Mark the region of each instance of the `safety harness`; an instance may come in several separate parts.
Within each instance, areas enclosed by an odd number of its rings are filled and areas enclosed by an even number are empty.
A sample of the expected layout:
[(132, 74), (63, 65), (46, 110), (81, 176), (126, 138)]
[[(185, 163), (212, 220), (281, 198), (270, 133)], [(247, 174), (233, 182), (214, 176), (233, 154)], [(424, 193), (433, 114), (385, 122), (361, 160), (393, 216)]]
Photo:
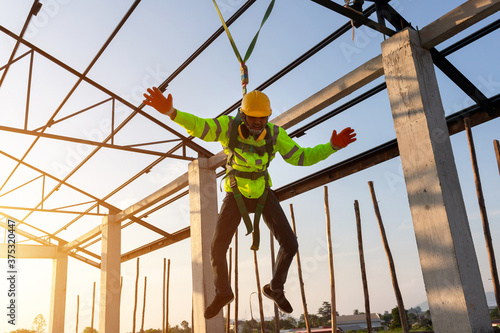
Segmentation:
[[(230, 135), (228, 147), (229, 153), (227, 156), (226, 168), (227, 172), (226, 175), (229, 179), (230, 186), (237, 204), (238, 208), (243, 219), (247, 230), (247, 235), (253, 231), (252, 237), (253, 241), (251, 247), (252, 250), (258, 250), (260, 241), (259, 221), (263, 211), (267, 197), (269, 188), (269, 177), (268, 168), (270, 164), (273, 147), (269, 125), (266, 125), (265, 145), (260, 147), (245, 143), (238, 140), (238, 128), (241, 123), (241, 117), (240, 112), (234, 117), (230, 131)], [(263, 194), (258, 198), (258, 202), (254, 214), (254, 218), (253, 227), (241, 193), (238, 188), (237, 184), (236, 177), (245, 178), (255, 180), (264, 176), (265, 182), (265, 188)], [(233, 165), (235, 152), (235, 148), (239, 148), (244, 152), (256, 153), (260, 156), (268, 155), (268, 161), (264, 170), (257, 172), (245, 172), (234, 169)]]

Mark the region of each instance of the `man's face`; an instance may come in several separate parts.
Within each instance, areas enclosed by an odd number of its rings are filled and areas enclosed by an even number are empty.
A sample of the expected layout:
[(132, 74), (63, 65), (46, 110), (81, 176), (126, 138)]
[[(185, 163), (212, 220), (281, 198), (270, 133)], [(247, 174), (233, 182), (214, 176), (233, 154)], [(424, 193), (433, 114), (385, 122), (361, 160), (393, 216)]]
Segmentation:
[(268, 120), (268, 117), (254, 117), (246, 115), (246, 120), (247, 124), (250, 128), (252, 130), (260, 131), (265, 128), (266, 125)]

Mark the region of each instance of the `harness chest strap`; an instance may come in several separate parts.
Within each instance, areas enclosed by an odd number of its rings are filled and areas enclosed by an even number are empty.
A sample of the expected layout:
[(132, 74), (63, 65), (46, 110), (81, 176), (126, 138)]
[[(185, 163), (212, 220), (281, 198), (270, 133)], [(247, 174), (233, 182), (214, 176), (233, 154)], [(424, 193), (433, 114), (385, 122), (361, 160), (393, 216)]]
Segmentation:
[[(229, 148), (229, 152), (226, 165), (227, 173), (227, 177), (229, 177), (230, 185), (239, 210), (245, 224), (247, 231), (247, 235), (253, 231), (253, 240), (251, 248), (253, 250), (258, 250), (260, 241), (260, 234), (259, 223), (267, 198), (269, 187), (269, 176), (267, 168), (269, 167), (273, 147), (269, 129), (267, 129), (265, 140), (266, 151), (268, 154), (268, 162), (264, 171), (256, 172), (244, 172), (236, 170), (232, 167), (232, 164), (234, 156), (234, 148), (236, 147), (238, 134), (238, 128), (241, 123), (241, 117), (239, 113), (233, 120), (228, 148)], [(265, 188), (263, 194), (259, 197), (257, 205), (255, 209), (253, 227), (249, 215), (249, 214), (244, 202), (243, 197), (237, 186), (236, 176), (255, 180), (263, 176), (265, 179)]]

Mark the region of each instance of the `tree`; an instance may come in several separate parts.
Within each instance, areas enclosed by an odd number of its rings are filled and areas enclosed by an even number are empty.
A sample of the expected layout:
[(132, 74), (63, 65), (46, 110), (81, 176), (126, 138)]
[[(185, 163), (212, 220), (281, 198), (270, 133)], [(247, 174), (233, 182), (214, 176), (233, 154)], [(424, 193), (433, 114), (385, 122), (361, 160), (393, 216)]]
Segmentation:
[(46, 322), (44, 317), (42, 314), (38, 314), (35, 318), (32, 325), (32, 329), (37, 333), (43, 333), (45, 332)]
[(357, 315), (360, 314), (359, 310), (358, 309), (354, 309), (353, 314), (353, 315)]
[(9, 332), (12, 333), (37, 333), (33, 330), (29, 329), (18, 329), (14, 331)]
[(391, 329), (395, 329), (400, 328), (402, 327), (401, 322), (401, 320), (399, 314), (399, 309), (398, 307), (394, 307), (391, 312), (392, 316), (392, 322), (390, 326)]
[(490, 313), (491, 320), (492, 319), (500, 319), (499, 311), (498, 307), (494, 308)]
[(387, 311), (385, 311), (383, 315), (380, 315), (381, 320), (383, 321), (385, 325), (387, 325), (391, 322), (392, 318), (392, 314), (391, 314)]
[(185, 320), (184, 319), (181, 323), (181, 326), (185, 331), (190, 330), (189, 327), (189, 323)]
[(98, 333), (98, 332), (95, 328), (87, 327), (83, 330), (83, 332), (81, 333)]

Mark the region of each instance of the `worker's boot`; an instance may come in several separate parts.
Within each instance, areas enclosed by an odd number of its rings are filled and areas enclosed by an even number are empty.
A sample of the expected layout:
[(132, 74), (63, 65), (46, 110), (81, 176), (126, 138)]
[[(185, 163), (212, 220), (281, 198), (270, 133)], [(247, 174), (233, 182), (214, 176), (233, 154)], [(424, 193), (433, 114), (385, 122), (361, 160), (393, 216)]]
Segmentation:
[(286, 313), (292, 313), (293, 309), (291, 305), (286, 298), (283, 291), (275, 291), (271, 290), (270, 284), (266, 284), (263, 288), (263, 294), (270, 299), (273, 300), (280, 310)]
[(225, 295), (221, 295), (217, 294), (212, 302), (206, 309), (204, 315), (206, 319), (209, 319), (215, 317), (225, 305), (229, 304), (230, 302), (234, 300), (234, 295), (231, 291), (231, 294)]

